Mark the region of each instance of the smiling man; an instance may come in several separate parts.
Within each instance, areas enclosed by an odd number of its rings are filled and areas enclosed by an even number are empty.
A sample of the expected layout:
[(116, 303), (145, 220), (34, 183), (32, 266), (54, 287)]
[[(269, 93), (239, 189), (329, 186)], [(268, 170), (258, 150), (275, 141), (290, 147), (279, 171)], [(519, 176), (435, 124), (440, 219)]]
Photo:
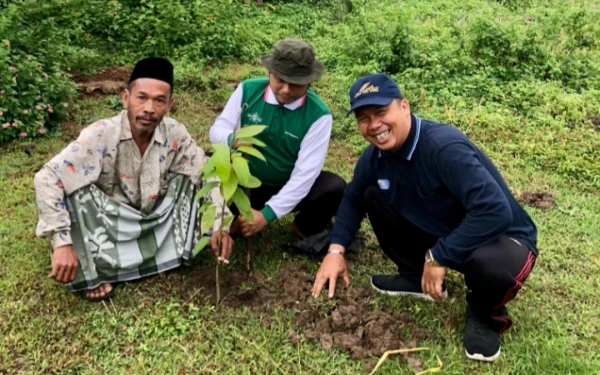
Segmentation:
[[(196, 189), (201, 185), (200, 170), (208, 159), (201, 148), (197, 146), (184, 126), (166, 116), (173, 102), (173, 66), (166, 59), (148, 58), (137, 63), (130, 78), (128, 88), (122, 93), (122, 102), (126, 109), (114, 117), (101, 120), (83, 129), (79, 137), (45, 165), (34, 178), (39, 216), (37, 236), (50, 238), (52, 249), (52, 270), (49, 277), (66, 285), (72, 291), (83, 291), (83, 298), (92, 301), (101, 301), (114, 295), (113, 283), (135, 279), (177, 267), (190, 259), (198, 228), (197, 215), (198, 204), (194, 197)], [(221, 236), (223, 246), (222, 259), (227, 260), (232, 246), (232, 239), (224, 231)], [(224, 201), (216, 187), (209, 194), (209, 199), (224, 205)], [(212, 251), (218, 252), (218, 232), (214, 229), (211, 240)], [(218, 228), (222, 219), (218, 217), (212, 229)]]
[(250, 199), (254, 217), (253, 222), (246, 221), (242, 215), (232, 223), (232, 233), (240, 232), (247, 237), (254, 235), (276, 220), (292, 212), (297, 212), (292, 229), (301, 238), (317, 235), (327, 229), (339, 206), (346, 183), (342, 178), (330, 172), (322, 171), (328, 149), (332, 125), (332, 116), (327, 106), (310, 87), (311, 83), (318, 79), (324, 71), (324, 66), (315, 56), (312, 46), (303, 40), (287, 38), (276, 45), (272, 54), (263, 56), (260, 61), (268, 70), (268, 77), (249, 79), (242, 82), (230, 97), (222, 113), (216, 120), (210, 131), (210, 142), (230, 145), (234, 132), (242, 127), (250, 125), (267, 125), (266, 129), (256, 137), (266, 145), (260, 148), (267, 162), (250, 156), (250, 172), (263, 182), (261, 186), (250, 190)]
[(382, 249), (397, 266), (399, 274), (371, 276), (371, 285), (376, 291), (392, 296), (411, 296), (434, 300), (446, 299), (447, 295), (444, 281), (448, 268), (462, 273), (468, 290), (464, 342), (467, 358), (485, 361), (494, 361), (500, 354), (500, 333), (513, 324), (504, 305), (514, 298), (533, 267), (537, 254), (537, 229), (526, 211), (520, 206), (491, 160), (456, 128), (420, 118), (411, 113), (409, 104), (394, 81), (386, 75), (379, 73), (359, 78), (350, 89), (350, 101), (360, 133), (371, 144), (360, 157), (335, 219), (330, 248), (317, 274), (312, 293), (316, 298), (329, 281), (329, 298), (334, 294), (336, 281), (340, 276), (349, 286), (349, 277), (343, 254), (366, 214)]

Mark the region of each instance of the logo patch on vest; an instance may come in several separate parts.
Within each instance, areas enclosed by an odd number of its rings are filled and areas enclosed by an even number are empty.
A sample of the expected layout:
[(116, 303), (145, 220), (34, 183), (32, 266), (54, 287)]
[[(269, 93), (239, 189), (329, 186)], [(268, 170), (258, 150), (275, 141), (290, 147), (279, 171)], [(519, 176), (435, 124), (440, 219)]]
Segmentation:
[(258, 124), (262, 122), (262, 117), (261, 119), (260, 115), (256, 112), (252, 113), (249, 113), (247, 116), (248, 121), (253, 124)]
[(390, 187), (390, 181), (387, 179), (379, 179), (378, 182), (378, 184), (381, 190), (388, 190)]

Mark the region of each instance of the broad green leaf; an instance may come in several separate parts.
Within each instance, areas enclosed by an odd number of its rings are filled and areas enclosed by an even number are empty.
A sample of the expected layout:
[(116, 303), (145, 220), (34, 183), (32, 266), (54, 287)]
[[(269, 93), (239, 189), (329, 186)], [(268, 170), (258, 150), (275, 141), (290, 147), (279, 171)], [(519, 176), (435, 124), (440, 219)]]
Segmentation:
[(232, 161), (233, 168), (237, 176), (240, 183), (245, 186), (247, 184), (250, 177), (250, 173), (249, 169), (248, 162), (244, 157), (240, 155), (241, 156), (233, 156)]
[(240, 181), (240, 185), (241, 185), (248, 188), (255, 188), (260, 187), (262, 183), (261, 182), (259, 179), (253, 176), (250, 176), (247, 184), (242, 184)]
[(245, 138), (240, 140), (240, 143), (247, 142), (248, 142), (260, 147), (265, 147), (266, 145), (265, 143), (254, 137), (248, 137), (250, 138)]
[(253, 220), (253, 216), (249, 199), (244, 192), (242, 188), (238, 187), (232, 197), (233, 201), (236, 205), (241, 214), (250, 222), (254, 221)]
[(202, 204), (202, 205), (198, 210), (198, 214), (202, 214), (204, 212), (212, 205), (213, 205), (213, 202), (207, 201)]
[[(207, 175), (215, 169), (215, 163), (213, 158), (212, 157), (208, 159), (208, 160), (204, 165), (202, 168), (202, 171), (203, 175)], [(204, 177), (206, 176), (202, 176)]]
[(210, 179), (214, 177), (217, 177), (217, 171), (215, 170), (213, 170), (211, 171), (205, 175), (203, 175), (202, 180), (206, 180)]
[(223, 220), (222, 225), (223, 228), (230, 224), (233, 221), (234, 217), (233, 215), (229, 216), (228, 216)]
[(266, 160), (265, 158), (260, 151), (251, 147), (245, 146), (238, 148), (239, 152), (240, 151), (256, 157), (266, 162)]
[(222, 194), (225, 199), (225, 200), (229, 200), (232, 196), (236, 190), (238, 186), (238, 178), (237, 178), (235, 170), (231, 172), (228, 180), (224, 182), (221, 191), (222, 189)]
[(252, 126), (247, 126), (242, 128), (237, 132), (235, 134), (235, 139), (245, 138), (254, 136), (261, 133), (266, 127), (267, 126), (261, 125), (250, 125)]
[(193, 250), (193, 256), (195, 256), (203, 249), (204, 249), (210, 240), (210, 237), (206, 236), (204, 236), (197, 242)]
[(196, 195), (197, 200), (199, 197), (204, 198), (210, 190), (219, 185), (219, 183), (218, 181), (214, 181), (208, 183), (201, 188)]
[(228, 180), (230, 173), (231, 166), (230, 161), (230, 149), (226, 146), (222, 144), (214, 144), (215, 151), (211, 158), (214, 159), (217, 175), (222, 183)]
[(203, 234), (205, 233), (211, 228), (214, 223), (216, 214), (216, 209), (215, 205), (211, 205), (203, 214), (201, 220), (201, 233)]

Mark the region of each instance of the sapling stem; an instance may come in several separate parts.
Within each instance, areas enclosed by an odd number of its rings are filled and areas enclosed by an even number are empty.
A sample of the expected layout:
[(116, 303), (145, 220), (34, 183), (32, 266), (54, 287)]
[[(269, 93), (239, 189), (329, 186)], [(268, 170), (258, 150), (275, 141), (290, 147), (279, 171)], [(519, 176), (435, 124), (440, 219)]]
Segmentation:
[[(249, 277), (251, 277), (253, 272), (252, 260), (251, 245), (251, 238), (249, 237), (247, 238), (246, 239), (246, 251), (247, 255), (246, 264), (246, 269)], [(245, 188), (245, 194), (249, 197), (247, 198), (251, 199), (251, 191), (249, 188)]]
[(216, 289), (216, 306), (218, 306), (220, 301), (220, 289), (219, 270), (219, 263), (217, 262), (215, 271)]
[[(220, 250), (216, 265), (215, 275), (216, 285), (216, 305), (218, 306), (220, 299), (220, 293), (219, 270), (219, 258), (220, 260), (223, 253), (223, 241), (222, 243), (223, 226), (225, 210), (226, 202), (224, 202), (221, 208), (221, 216), (220, 214), (221, 220), (217, 241), (218, 247)], [(231, 150), (230, 153), (231, 156)]]

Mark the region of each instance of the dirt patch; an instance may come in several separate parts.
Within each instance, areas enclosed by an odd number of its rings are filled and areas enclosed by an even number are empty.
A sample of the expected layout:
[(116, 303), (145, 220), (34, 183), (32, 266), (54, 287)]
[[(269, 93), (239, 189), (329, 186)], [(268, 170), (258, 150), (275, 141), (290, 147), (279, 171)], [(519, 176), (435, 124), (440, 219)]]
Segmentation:
[(69, 142), (73, 141), (77, 139), (81, 131), (81, 130), (85, 127), (80, 125), (68, 122), (66, 122), (61, 124), (62, 131), (61, 132), (61, 138), (65, 141)]
[(72, 71), (72, 78), (79, 86), (80, 93), (85, 96), (99, 96), (120, 94), (124, 88), (126, 88), (131, 72), (131, 68), (125, 67), (109, 67), (100, 70), (94, 74), (90, 75), (86, 75), (78, 71)]
[(523, 192), (520, 197), (520, 199), (523, 203), (534, 206), (540, 208), (548, 208), (552, 206), (554, 202), (554, 198), (552, 194), (547, 192)]
[[(308, 265), (303, 262), (286, 266), (277, 277), (267, 281), (259, 272), (249, 278), (245, 271), (229, 271), (220, 275), (222, 302), (222, 306), (237, 308), (244, 306), (252, 309), (260, 315), (269, 316), (273, 308), (278, 307), (291, 309), (297, 313), (297, 326), (288, 332), (287, 341), (297, 343), (303, 340), (302, 332), (306, 340), (322, 346), (325, 350), (338, 349), (349, 353), (352, 358), (363, 359), (381, 356), (387, 350), (416, 347), (418, 340), (425, 339), (440, 340), (437, 336), (418, 327), (407, 312), (387, 312), (372, 308), (372, 292), (362, 288), (338, 289), (334, 298), (330, 301), (312, 298), (311, 293), (314, 275), (310, 274)], [(197, 298), (203, 298), (215, 303), (215, 278), (214, 269), (196, 272), (185, 280), (185, 289), (196, 288)], [(418, 355), (407, 353), (401, 356), (416, 372), (422, 368)], [(265, 323), (268, 327), (270, 319), (266, 319)]]
[[(280, 274), (278, 282), (283, 288), (286, 304), (296, 310), (298, 317), (298, 328), (304, 331), (305, 336), (310, 342), (318, 343), (326, 350), (337, 348), (350, 354), (353, 359), (364, 359), (374, 356), (381, 356), (385, 351), (394, 349), (415, 347), (418, 343), (414, 340), (429, 338), (438, 339), (433, 334), (420, 330), (412, 320), (408, 313), (389, 312), (373, 309), (371, 305), (372, 292), (362, 288), (338, 289), (332, 305), (328, 303), (324, 306), (311, 297), (313, 278), (306, 273), (307, 269), (306, 264), (300, 264), (289, 268)], [(405, 354), (404, 358), (409, 361), (414, 370), (418, 371), (420, 366), (419, 358), (413, 354)], [(288, 338), (291, 342), (298, 340), (299, 335), (294, 331), (289, 331)], [(403, 328), (408, 328), (410, 342), (406, 343), (402, 333)]]
[(591, 115), (587, 116), (587, 119), (590, 120), (593, 125), (595, 130), (598, 131), (600, 131), (600, 116), (596, 116)]
[(223, 105), (215, 105), (217, 106), (212, 106), (208, 107), (208, 109), (218, 114), (219, 114), (223, 111), (224, 107)]
[[(250, 277), (245, 270), (233, 270), (221, 267), (219, 277), (221, 305), (233, 308), (245, 306), (251, 308), (259, 308), (266, 302), (275, 299), (276, 294), (275, 290), (265, 283), (265, 278), (260, 272), (254, 272)], [(186, 275), (179, 273), (171, 273), (167, 276), (169, 280), (168, 284), (176, 291), (180, 293), (188, 302), (194, 300), (200, 303), (216, 304), (216, 277), (215, 268), (210, 268), (204, 268)]]

